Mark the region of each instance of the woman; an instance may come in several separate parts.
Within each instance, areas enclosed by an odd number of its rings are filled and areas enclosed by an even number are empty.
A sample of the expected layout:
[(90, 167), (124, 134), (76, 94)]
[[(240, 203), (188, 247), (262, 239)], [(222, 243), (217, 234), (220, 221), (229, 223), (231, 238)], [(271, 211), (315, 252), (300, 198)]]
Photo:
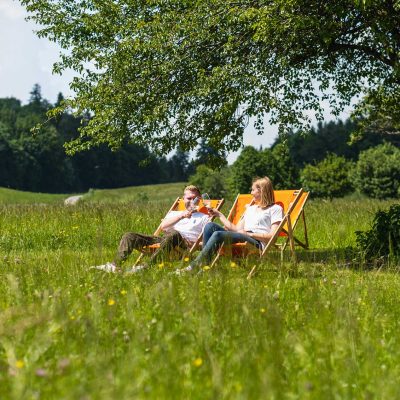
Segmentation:
[(251, 192), (253, 196), (255, 204), (248, 207), (239, 223), (236, 225), (229, 221), (220, 211), (213, 209), (208, 210), (211, 216), (219, 217), (224, 227), (211, 222), (205, 226), (203, 237), (203, 249), (194, 261), (186, 268), (182, 271), (188, 272), (193, 271), (210, 262), (220, 245), (241, 242), (247, 242), (261, 249), (270, 239), (274, 234), (283, 217), (283, 211), (281, 206), (275, 204), (272, 182), (267, 176), (263, 178), (256, 178), (253, 182)]

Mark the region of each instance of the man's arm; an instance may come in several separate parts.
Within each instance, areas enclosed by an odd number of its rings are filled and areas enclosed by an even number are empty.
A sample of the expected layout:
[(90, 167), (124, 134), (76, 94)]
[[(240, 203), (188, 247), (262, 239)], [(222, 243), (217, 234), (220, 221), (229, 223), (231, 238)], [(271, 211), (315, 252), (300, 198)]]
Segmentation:
[(188, 211), (186, 210), (181, 212), (166, 218), (162, 220), (161, 225), (161, 229), (164, 231), (173, 226), (182, 219), (185, 218), (190, 218), (192, 214), (192, 211)]

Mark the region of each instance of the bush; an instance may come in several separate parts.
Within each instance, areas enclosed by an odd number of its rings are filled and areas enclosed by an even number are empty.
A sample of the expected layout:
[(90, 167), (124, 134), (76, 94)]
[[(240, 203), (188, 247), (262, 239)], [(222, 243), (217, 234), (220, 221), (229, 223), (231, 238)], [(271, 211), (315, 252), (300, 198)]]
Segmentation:
[(370, 197), (381, 199), (392, 197), (398, 197), (400, 188), (400, 150), (390, 143), (385, 143), (360, 153), (360, 156), (353, 174), (354, 182), (356, 189)]
[(220, 198), (228, 196), (228, 189), (226, 183), (229, 171), (226, 167), (219, 171), (215, 169), (210, 168), (205, 165), (199, 165), (196, 169), (196, 173), (189, 177), (189, 182), (199, 187), (202, 192), (207, 192), (211, 198)]
[(353, 190), (351, 182), (349, 177), (349, 173), (353, 167), (353, 163), (347, 160), (343, 157), (330, 154), (322, 161), (315, 165), (308, 165), (301, 171), (301, 181), (304, 188), (312, 192), (313, 197), (326, 197), (330, 198), (337, 197), (342, 197)]
[(356, 234), (356, 240), (357, 246), (367, 260), (382, 257), (386, 257), (390, 255), (399, 258), (400, 256), (400, 205), (396, 204), (391, 206), (388, 211), (378, 211), (374, 217), (371, 229), (365, 232), (357, 231)]

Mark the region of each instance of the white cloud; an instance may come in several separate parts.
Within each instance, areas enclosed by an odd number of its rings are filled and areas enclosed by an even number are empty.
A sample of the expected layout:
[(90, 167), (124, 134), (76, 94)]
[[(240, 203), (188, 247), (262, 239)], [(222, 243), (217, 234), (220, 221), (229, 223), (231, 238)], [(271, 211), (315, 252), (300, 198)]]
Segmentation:
[(16, 20), (26, 18), (27, 14), (24, 8), (22, 8), (16, 0), (0, 0), (0, 15), (1, 15), (11, 20)]

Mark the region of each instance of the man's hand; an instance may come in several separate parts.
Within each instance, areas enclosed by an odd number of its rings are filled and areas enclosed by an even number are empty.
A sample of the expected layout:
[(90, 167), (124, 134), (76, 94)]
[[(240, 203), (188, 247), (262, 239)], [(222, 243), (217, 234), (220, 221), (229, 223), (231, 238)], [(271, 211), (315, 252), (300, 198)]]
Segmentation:
[(186, 218), (191, 218), (191, 217), (193, 213), (193, 211), (190, 211), (187, 210), (183, 211), (181, 215), (181, 219)]

